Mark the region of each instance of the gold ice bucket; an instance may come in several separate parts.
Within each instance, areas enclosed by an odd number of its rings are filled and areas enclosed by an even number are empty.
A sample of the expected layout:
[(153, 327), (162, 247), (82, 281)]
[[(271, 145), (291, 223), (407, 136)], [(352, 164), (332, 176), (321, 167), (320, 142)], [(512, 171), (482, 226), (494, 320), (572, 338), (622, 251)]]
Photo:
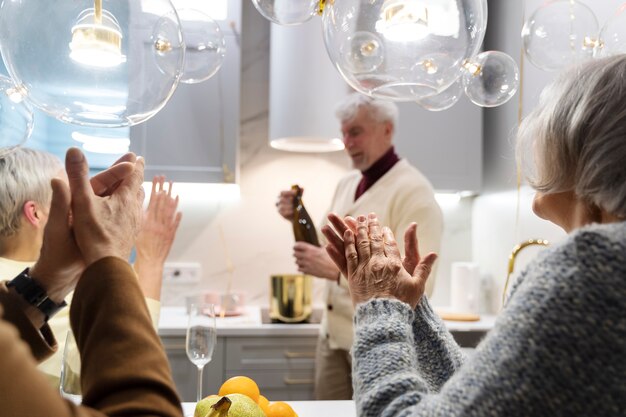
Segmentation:
[(307, 275), (297, 274), (289, 274), (287, 275), (273, 275), (270, 279), (270, 305), (269, 314), (272, 322), (295, 323), (304, 322), (310, 318), (312, 311), (312, 277)]

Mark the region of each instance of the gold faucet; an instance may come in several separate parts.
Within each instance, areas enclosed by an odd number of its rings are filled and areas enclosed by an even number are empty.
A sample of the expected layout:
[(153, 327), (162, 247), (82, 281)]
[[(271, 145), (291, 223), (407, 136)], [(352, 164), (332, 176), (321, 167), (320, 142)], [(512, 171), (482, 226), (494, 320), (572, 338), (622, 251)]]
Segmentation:
[(529, 246), (535, 245), (548, 246), (550, 245), (549, 241), (544, 239), (529, 239), (529, 240), (522, 242), (514, 247), (509, 257), (508, 267), (508, 271), (503, 292), (502, 297), (502, 305), (504, 305), (505, 298), (507, 293), (510, 277), (514, 270), (515, 262), (516, 258), (520, 251)]

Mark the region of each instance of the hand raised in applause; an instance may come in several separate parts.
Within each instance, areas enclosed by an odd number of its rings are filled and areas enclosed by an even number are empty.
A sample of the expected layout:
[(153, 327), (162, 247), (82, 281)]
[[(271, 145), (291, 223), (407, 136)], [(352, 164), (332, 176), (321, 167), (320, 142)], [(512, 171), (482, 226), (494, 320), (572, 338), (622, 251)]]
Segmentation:
[[(89, 233), (84, 230), (83, 220), (85, 216), (80, 211), (85, 209), (79, 205), (72, 210), (72, 193), (63, 179), (56, 178), (51, 181), (52, 191), (52, 198), (49, 217), (44, 234), (44, 238), (40, 256), (36, 264), (31, 268), (30, 273), (45, 290), (50, 298), (58, 303), (62, 301), (68, 293), (72, 291), (84, 269), (91, 261), (85, 257), (77, 242), (77, 228), (83, 231), (81, 236)], [(96, 199), (107, 200), (117, 193), (120, 187), (128, 188), (126, 184), (136, 172), (136, 158), (134, 154), (130, 153), (124, 155), (109, 168), (94, 176), (91, 180), (87, 177), (88, 167), (83, 154), (77, 149), (73, 148), (67, 151), (66, 164), (66, 170), (71, 183), (79, 172), (84, 176), (81, 180), (82, 193)], [(85, 237), (82, 245), (88, 245), (89, 238)], [(141, 165), (143, 171), (143, 161)]]
[(373, 298), (390, 298), (402, 301), (415, 308), (424, 293), (425, 285), (433, 265), (437, 257), (436, 253), (430, 253), (422, 259), (419, 255), (415, 223), (411, 224), (405, 233), (406, 256), (402, 259), (393, 234), (388, 227), (381, 228), (376, 215), (372, 213), (368, 216), (359, 216), (356, 220), (349, 218), (343, 220), (334, 214), (329, 215), (329, 220), (341, 235), (341, 237), (329, 226), (325, 226), (322, 230), (329, 242), (326, 249), (337, 266), (348, 278), (352, 300), (355, 305), (365, 302)]
[(136, 240), (136, 257), (134, 268), (137, 273), (140, 285), (145, 296), (156, 300), (160, 300), (161, 287), (164, 265), (173, 243), (183, 214), (177, 211), (179, 200), (178, 196), (172, 197), (173, 184), (171, 180), (165, 188), (165, 176), (155, 176), (153, 179), (150, 200), (144, 214), (141, 229)]

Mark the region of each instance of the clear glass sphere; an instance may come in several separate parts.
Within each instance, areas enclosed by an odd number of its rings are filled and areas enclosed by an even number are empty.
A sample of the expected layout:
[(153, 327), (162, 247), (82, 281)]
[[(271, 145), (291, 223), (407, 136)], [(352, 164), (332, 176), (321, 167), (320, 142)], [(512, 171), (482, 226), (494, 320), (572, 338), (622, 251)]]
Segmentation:
[(445, 90), (435, 95), (424, 98), (417, 101), (417, 104), (423, 108), (430, 111), (441, 111), (449, 109), (457, 103), (463, 94), (463, 85), (461, 77)]
[(348, 84), (357, 90), (370, 96), (399, 101), (415, 101), (444, 91), (461, 76), (461, 64), (480, 49), (486, 28), (487, 0), (342, 0), (326, 3), (322, 18), (326, 48), (332, 61)]
[(589, 7), (577, 0), (558, 0), (547, 2), (534, 11), (532, 15), (526, 20), (522, 30), (523, 47), (528, 58), (534, 65), (543, 70), (550, 71), (556, 71), (564, 68), (572, 64), (592, 57), (599, 28), (596, 16)]
[(495, 107), (503, 104), (510, 100), (515, 94), (519, 86), (519, 70), (517, 65), (513, 58), (503, 52), (497, 51), (486, 51), (467, 61), (464, 65), (463, 83), (465, 92), (469, 99), (475, 104), (484, 107)]
[(295, 25), (303, 23), (309, 20), (317, 11), (319, 0), (251, 0), (256, 8), (264, 17), (272, 22), (282, 25)]
[(170, 0), (104, 0), (94, 9), (94, 0), (53, 1), (21, 0), (2, 2), (0, 6), (0, 46), (5, 64), (11, 77), (24, 92), (27, 101), (48, 114), (65, 122), (91, 126), (117, 127), (134, 125), (150, 118), (164, 106), (176, 88), (183, 68), (184, 48), (180, 23)]
[(177, 11), (181, 26), (185, 48), (185, 61), (182, 75), (180, 81), (189, 84), (198, 83), (207, 80), (217, 72), (221, 66), (223, 62), (226, 50), (226, 45), (224, 36), (219, 26), (211, 17), (200, 11), (193, 9), (183, 9)]
[(32, 110), (24, 100), (23, 96), (12, 80), (0, 74), (0, 158), (10, 151), (11, 147), (15, 147), (23, 144), (29, 137), (33, 128), (33, 114)]
[(602, 28), (599, 35), (599, 40), (594, 51), (594, 56), (601, 57), (622, 53), (626, 53), (626, 4), (625, 2), (605, 24)]

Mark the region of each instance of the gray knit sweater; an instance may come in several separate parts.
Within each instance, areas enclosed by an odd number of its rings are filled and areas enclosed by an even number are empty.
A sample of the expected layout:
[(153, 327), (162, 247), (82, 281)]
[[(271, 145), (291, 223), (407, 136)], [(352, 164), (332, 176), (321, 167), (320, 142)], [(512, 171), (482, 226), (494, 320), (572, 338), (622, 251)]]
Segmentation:
[(524, 270), (495, 326), (466, 361), (443, 322), (434, 314), (425, 296), (413, 312), (407, 304), (395, 300), (375, 299), (359, 306), (355, 318), (355, 342), (353, 346), (353, 379), (358, 415), (365, 416), (626, 416), (626, 222), (585, 227), (572, 234), (561, 244), (546, 250)]

